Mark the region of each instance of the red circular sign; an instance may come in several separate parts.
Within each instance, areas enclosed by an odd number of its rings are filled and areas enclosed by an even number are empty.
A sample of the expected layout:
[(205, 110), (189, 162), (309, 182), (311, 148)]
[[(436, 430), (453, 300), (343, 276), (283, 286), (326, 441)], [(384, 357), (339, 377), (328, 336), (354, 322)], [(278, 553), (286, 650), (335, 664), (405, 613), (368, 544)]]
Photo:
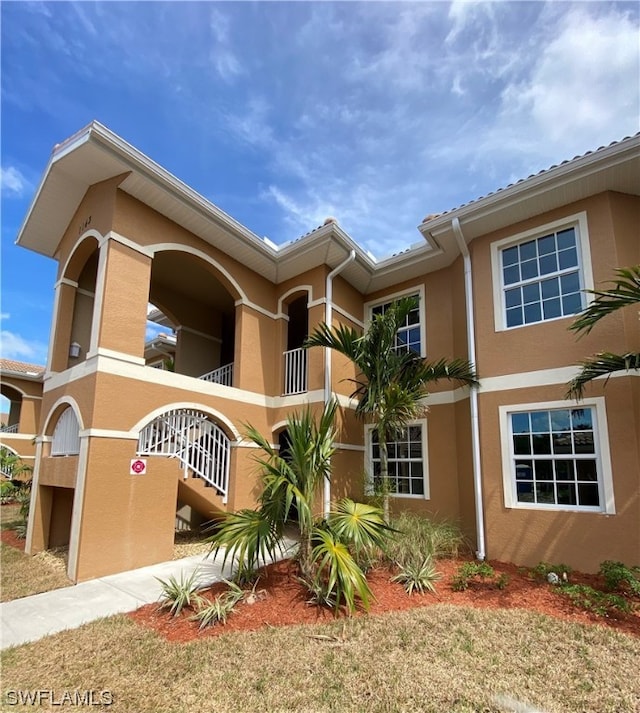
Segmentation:
[(141, 460), (132, 461), (131, 468), (134, 472), (138, 474), (143, 472), (145, 470), (146, 466), (145, 462)]

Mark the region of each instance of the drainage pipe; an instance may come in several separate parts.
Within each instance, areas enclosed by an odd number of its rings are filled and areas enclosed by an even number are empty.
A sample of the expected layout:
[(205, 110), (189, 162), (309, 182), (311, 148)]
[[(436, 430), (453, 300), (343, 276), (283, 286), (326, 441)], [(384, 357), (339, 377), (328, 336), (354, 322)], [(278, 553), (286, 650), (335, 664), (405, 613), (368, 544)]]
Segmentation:
[[(329, 273), (326, 278), (325, 305), (325, 324), (331, 329), (332, 325), (333, 303), (333, 280), (346, 266), (355, 260), (356, 252), (352, 249), (347, 258)], [(324, 404), (328, 404), (332, 396), (332, 357), (330, 348), (325, 347), (324, 392)], [(325, 478), (323, 496), (323, 511), (325, 519), (329, 515), (331, 503), (331, 486), (330, 477)]]
[[(480, 449), (478, 405), (478, 387), (471, 387), (470, 396), (471, 429), (473, 464), (477, 546), (476, 558), (482, 562), (486, 557), (485, 542), (484, 512), (482, 498), (482, 477)], [(467, 320), (468, 359), (475, 367), (476, 363), (476, 351), (474, 313), (473, 288), (470, 253), (462, 232), (459, 219), (455, 216), (452, 221), (452, 229), (463, 257), (464, 265), (465, 289), (465, 296)]]

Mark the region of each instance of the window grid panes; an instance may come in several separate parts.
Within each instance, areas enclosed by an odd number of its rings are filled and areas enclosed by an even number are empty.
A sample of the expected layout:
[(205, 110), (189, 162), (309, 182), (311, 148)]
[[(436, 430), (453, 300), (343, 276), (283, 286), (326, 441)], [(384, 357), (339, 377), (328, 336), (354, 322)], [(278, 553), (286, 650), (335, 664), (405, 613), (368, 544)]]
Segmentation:
[(575, 314), (583, 308), (576, 228), (572, 227), (502, 249), (501, 254), (506, 327), (515, 327)]
[(516, 499), (518, 503), (557, 506), (572, 508), (600, 508), (600, 494), (598, 460), (596, 450), (596, 434), (593, 408), (583, 408), (544, 410), (510, 414), (511, 442)]
[[(422, 425), (416, 424), (404, 429), (394, 440), (387, 443), (390, 493), (399, 495), (425, 496), (425, 478), (423, 454), (423, 436)], [(380, 483), (380, 450), (378, 432), (374, 428), (371, 433), (371, 458), (374, 482), (376, 486)]]
[[(413, 295), (415, 302), (415, 306), (408, 314), (403, 325), (397, 330), (395, 349), (405, 351), (413, 351), (421, 355), (421, 331), (419, 301), (419, 295)], [(383, 315), (394, 302), (392, 301), (372, 307), (371, 311), (372, 317), (376, 315)]]

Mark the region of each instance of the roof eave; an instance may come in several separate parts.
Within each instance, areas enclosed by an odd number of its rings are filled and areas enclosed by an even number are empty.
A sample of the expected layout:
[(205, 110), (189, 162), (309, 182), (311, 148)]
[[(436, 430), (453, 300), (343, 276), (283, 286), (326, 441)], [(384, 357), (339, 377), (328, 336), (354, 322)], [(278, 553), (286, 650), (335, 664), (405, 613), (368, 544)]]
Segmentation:
[(468, 242), (478, 236), (473, 234), (472, 225), (473, 221), (502, 212), (507, 206), (525, 202), (553, 189), (560, 184), (570, 181), (579, 181), (593, 173), (637, 157), (640, 146), (640, 133), (636, 135), (563, 163), (522, 180), (512, 185), (425, 221), (419, 225), (418, 229), (426, 239), (431, 239), (451, 233), (451, 225), (454, 218), (458, 218), (461, 224), (466, 226), (465, 234)]

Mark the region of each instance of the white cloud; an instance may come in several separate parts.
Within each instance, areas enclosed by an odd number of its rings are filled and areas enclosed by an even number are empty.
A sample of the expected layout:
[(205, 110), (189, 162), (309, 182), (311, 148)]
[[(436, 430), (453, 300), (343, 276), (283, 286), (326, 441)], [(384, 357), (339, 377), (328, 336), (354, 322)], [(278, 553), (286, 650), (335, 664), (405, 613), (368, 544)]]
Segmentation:
[(587, 10), (581, 8), (567, 13), (562, 19), (555, 34), (546, 46), (539, 47), (529, 75), (525, 79), (507, 85), (502, 94), (502, 108), (493, 136), (497, 144), (502, 134), (503, 146), (523, 140), (521, 145), (528, 152), (536, 152), (560, 160), (624, 137), (640, 129), (640, 57), (638, 49), (638, 25), (626, 15), (613, 11), (606, 15), (589, 14)]
[(48, 349), (47, 345), (36, 340), (27, 340), (18, 334), (3, 329), (0, 333), (0, 351), (3, 358), (17, 360), (24, 360), (29, 362), (42, 364), (46, 363), (47, 353)]
[(224, 14), (218, 9), (212, 9), (210, 13), (210, 19), (209, 24), (212, 35), (212, 44), (209, 53), (210, 59), (218, 74), (225, 82), (229, 83), (244, 72), (243, 67), (236, 54), (232, 49), (231, 25), (229, 16)]
[(2, 195), (10, 197), (22, 197), (30, 190), (31, 186), (20, 170), (13, 166), (0, 168), (0, 180), (2, 188)]

